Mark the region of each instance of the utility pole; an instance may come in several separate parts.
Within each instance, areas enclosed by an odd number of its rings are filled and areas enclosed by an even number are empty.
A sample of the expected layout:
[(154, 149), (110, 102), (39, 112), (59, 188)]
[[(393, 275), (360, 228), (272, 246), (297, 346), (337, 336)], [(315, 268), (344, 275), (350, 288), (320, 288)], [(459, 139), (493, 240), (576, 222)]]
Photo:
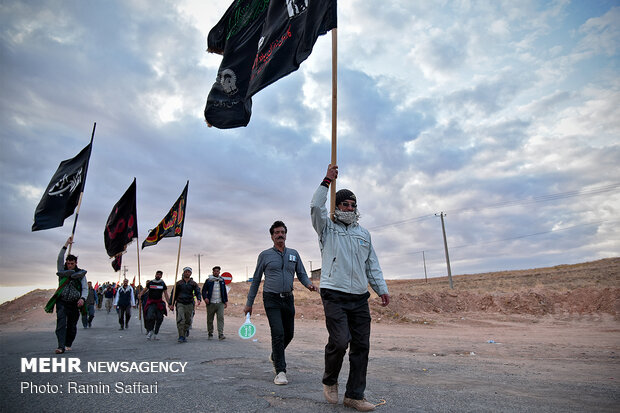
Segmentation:
[(453, 283), (452, 279), (450, 263), (449, 258), (448, 248), (445, 230), (444, 220), (443, 218), (446, 214), (445, 215), (442, 211), (439, 215), (441, 219), (442, 229), (444, 244), (446, 261), (449, 281), (449, 285), (450, 289), (453, 289)]
[(196, 254), (194, 255), (198, 257), (198, 265), (199, 279), (198, 283), (200, 284), (201, 280), (201, 274), (200, 257), (205, 254)]
[(426, 252), (422, 251), (423, 256), (423, 260), (425, 276), (425, 280), (426, 284), (428, 282), (427, 277), (427, 272), (425, 260), (425, 253)]

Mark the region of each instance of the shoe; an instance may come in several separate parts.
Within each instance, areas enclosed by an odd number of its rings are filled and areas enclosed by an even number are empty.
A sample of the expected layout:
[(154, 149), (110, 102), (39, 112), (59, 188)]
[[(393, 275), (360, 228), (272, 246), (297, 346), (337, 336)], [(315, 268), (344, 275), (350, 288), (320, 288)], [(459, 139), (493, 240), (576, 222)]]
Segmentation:
[(126, 323), (125, 328), (126, 329), (128, 329), (128, 325)]
[(190, 333), (189, 328), (187, 331), (186, 329), (185, 336), (186, 338), (189, 337)]
[(119, 331), (124, 330), (124, 328), (122, 325), (119, 329)]
[(327, 385), (323, 384), (323, 391), (325, 398), (329, 403), (333, 404), (337, 404), (338, 402), (338, 385), (337, 383), (333, 385)]
[(73, 349), (69, 346), (65, 346), (65, 351), (70, 351)]
[(343, 404), (346, 407), (350, 407), (355, 409), (359, 411), (371, 411), (375, 410), (375, 405), (369, 402), (365, 399), (357, 400), (358, 399), (353, 399), (346, 397), (344, 397)]
[(65, 349), (63, 348), (58, 348), (55, 350), (55, 354), (63, 354), (65, 351)]
[(217, 337), (219, 338), (217, 339), (221, 340), (225, 340), (227, 338), (223, 335), (221, 335)]
[(179, 336), (178, 341), (180, 343), (184, 343), (186, 342), (186, 338), (183, 336)]
[(284, 385), (288, 384), (288, 381), (285, 372), (281, 372), (277, 374), (274, 379), (274, 383), (277, 385)]
[(151, 331), (150, 330), (147, 334), (147, 340), (151, 340), (153, 335), (153, 332)]
[(88, 324), (88, 328), (92, 328), (92, 324), (90, 321)]
[(214, 339), (213, 338), (213, 334), (208, 334), (208, 340)]
[(156, 335), (158, 334), (154, 334), (153, 336), (153, 340), (159, 340), (158, 336)]

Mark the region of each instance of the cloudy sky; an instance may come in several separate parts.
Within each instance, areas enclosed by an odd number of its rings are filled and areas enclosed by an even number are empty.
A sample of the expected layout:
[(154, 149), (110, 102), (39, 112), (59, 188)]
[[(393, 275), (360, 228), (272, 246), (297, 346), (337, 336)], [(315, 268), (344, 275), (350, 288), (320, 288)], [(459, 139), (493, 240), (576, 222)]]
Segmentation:
[[(617, 256), (620, 250), (620, 7), (617, 1), (480, 1), (346, 0), (338, 4), (338, 188), (349, 188), (357, 194), (362, 224), (370, 229), (386, 279), (423, 278), (443, 276), (447, 273), (439, 212), (443, 212), (453, 274), (459, 274), (568, 264)], [(320, 267), (320, 251), (309, 217), (309, 202), (330, 161), (331, 35), (322, 36), (302, 68), (255, 95), (252, 119), (246, 128), (223, 130), (206, 127), (202, 113), (222, 56), (205, 53), (207, 33), (229, 6), (230, 1), (35, 1), (1, 1), (0, 6), (1, 152), (0, 288), (3, 301), (35, 288), (55, 288), (55, 264), (58, 251), (71, 232), (73, 216), (60, 228), (31, 233), (35, 207), (60, 161), (75, 156), (89, 141), (94, 121), (98, 125), (73, 249), (91, 281), (117, 280), (103, 246), (103, 227), (112, 207), (136, 176), (140, 243), (167, 212), (190, 180), (180, 266), (193, 266), (196, 279), (200, 253), (202, 280), (217, 263), (238, 281), (252, 275), (258, 253), (272, 245), (267, 229), (276, 218), (288, 223), (288, 246), (299, 250), (307, 269)], [(167, 238), (139, 252), (142, 281), (162, 268), (169, 283), (174, 278), (179, 238)], [(135, 241), (123, 258), (129, 280), (139, 271)]]

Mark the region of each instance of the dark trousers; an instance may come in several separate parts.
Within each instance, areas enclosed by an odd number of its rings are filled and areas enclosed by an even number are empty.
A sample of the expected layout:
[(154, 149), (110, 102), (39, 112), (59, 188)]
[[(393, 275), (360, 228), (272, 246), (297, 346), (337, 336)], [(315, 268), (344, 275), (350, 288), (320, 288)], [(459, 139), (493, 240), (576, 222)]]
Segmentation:
[(84, 328), (91, 325), (95, 315), (95, 306), (94, 304), (92, 305), (88, 305), (86, 314), (82, 314), (82, 323)]
[(158, 307), (158, 303), (150, 303), (146, 308), (144, 324), (147, 331), (153, 331), (154, 329), (154, 334), (158, 334), (160, 327), (163, 323), (164, 315), (163, 311)]
[(271, 332), (272, 348), (272, 358), (276, 372), (286, 372), (285, 349), (292, 340), (294, 335), (294, 321), (295, 311), (293, 294), (291, 293), (285, 297), (281, 297), (276, 293), (263, 292), (263, 301)]
[(352, 399), (363, 399), (365, 390), (368, 360), (370, 345), (370, 328), (371, 318), (368, 303), (369, 293), (357, 295), (326, 289), (321, 289), (321, 294), (329, 337), (325, 350), (325, 370), (322, 382), (327, 385), (337, 384), (344, 357), (349, 346), (349, 357), (350, 367), (345, 396)]
[(77, 331), (77, 323), (79, 319), (80, 313), (76, 303), (71, 303), (60, 300), (56, 300), (57, 323), (55, 332), (57, 337), (58, 344), (58, 348), (70, 347), (75, 339)]
[(117, 309), (118, 309), (119, 321), (120, 326), (123, 327), (127, 328), (128, 327), (128, 323), (131, 317), (131, 306), (129, 305), (127, 306), (118, 306)]

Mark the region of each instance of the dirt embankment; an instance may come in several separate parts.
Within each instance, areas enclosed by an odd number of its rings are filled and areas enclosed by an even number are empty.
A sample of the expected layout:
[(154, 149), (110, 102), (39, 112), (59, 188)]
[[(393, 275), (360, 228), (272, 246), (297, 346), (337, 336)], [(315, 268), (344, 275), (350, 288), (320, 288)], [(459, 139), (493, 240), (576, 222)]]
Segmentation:
[[(379, 298), (373, 293), (370, 303), (373, 320), (380, 323), (421, 323), (440, 317), (454, 317), (475, 313), (487, 316), (519, 316), (530, 317), (549, 316), (562, 318), (592, 314), (610, 314), (617, 320), (620, 316), (620, 257), (577, 264), (534, 269), (453, 276), (453, 289), (450, 289), (447, 277), (434, 278), (427, 280), (387, 280), (392, 302), (388, 307), (381, 307)], [(0, 324), (32, 322), (45, 317), (43, 307), (54, 291), (37, 289), (23, 296), (0, 305)], [(309, 292), (296, 281), (295, 290), (297, 319), (316, 320), (324, 318), (319, 294)], [(233, 283), (229, 295), (229, 310), (242, 313), (250, 283)], [(260, 290), (254, 308), (254, 313), (264, 313)]]

